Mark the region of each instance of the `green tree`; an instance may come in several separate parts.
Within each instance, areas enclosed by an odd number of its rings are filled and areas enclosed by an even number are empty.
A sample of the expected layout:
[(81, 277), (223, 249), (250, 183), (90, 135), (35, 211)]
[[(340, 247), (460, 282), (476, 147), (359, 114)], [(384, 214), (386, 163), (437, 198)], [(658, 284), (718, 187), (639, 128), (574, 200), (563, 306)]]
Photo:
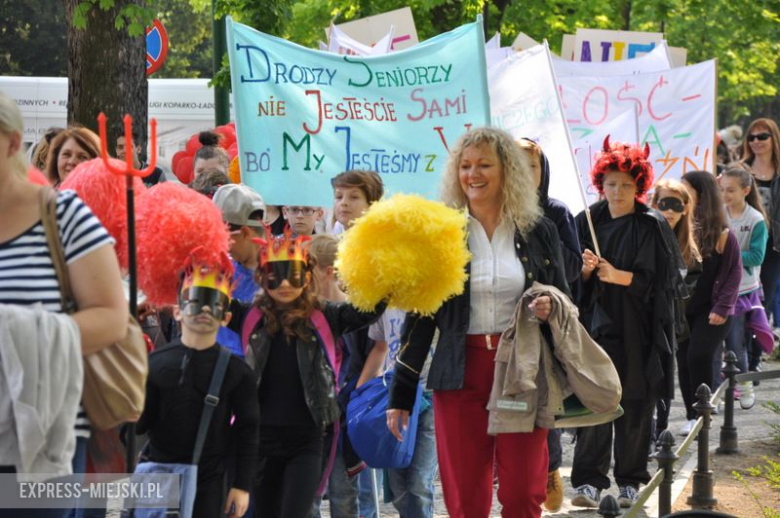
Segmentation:
[(210, 78), (212, 74), (212, 42), (210, 5), (206, 2), (199, 0), (190, 1), (184, 0), (158, 0), (156, 7), (157, 16), (165, 27), (169, 37), (169, 48), (166, 60), (162, 68), (154, 74), (152, 78)]
[(101, 110), (109, 118), (108, 137), (110, 142), (114, 142), (121, 130), (121, 120), (126, 113), (133, 115), (135, 127), (141, 135), (141, 144), (145, 144), (148, 113), (148, 92), (146, 70), (145, 28), (153, 20), (155, 12), (142, 0), (62, 0), (67, 22), (68, 78), (68, 124), (78, 123), (97, 131), (96, 119)]
[(42, 76), (57, 77), (67, 75), (67, 49), (65, 13), (60, 9), (51, 9), (50, 0), (0, 0), (0, 12), (4, 21), (0, 27), (0, 75)]

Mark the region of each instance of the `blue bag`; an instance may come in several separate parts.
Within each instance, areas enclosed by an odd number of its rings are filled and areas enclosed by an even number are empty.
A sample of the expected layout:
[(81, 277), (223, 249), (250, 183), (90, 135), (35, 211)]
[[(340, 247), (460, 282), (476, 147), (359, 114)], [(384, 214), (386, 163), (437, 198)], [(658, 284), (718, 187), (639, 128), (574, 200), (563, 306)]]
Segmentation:
[(393, 436), (387, 426), (386, 412), (389, 400), (389, 389), (394, 371), (389, 371), (382, 376), (373, 379), (353, 391), (347, 410), (347, 433), (355, 451), (371, 468), (395, 469), (408, 467), (413, 457), (417, 431), (419, 411), (422, 403), (422, 387), (418, 384), (414, 407), (410, 414), (407, 430), (403, 432), (405, 438), (401, 443)]

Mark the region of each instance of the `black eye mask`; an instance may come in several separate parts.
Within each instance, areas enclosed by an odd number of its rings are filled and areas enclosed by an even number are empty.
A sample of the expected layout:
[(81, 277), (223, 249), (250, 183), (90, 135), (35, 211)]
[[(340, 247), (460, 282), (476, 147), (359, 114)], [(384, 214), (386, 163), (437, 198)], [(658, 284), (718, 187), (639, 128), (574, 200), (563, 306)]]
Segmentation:
[(664, 212), (662, 211), (671, 210), (677, 213), (683, 213), (684, 209), (684, 203), (679, 199), (675, 197), (666, 197), (659, 200), (657, 204), (658, 210)]
[(212, 315), (219, 321), (223, 320), (225, 314), (229, 308), (229, 299), (225, 294), (215, 289), (200, 287), (193, 287), (182, 292), (180, 296), (179, 306), (183, 314), (190, 316), (196, 316), (202, 312), (205, 306), (209, 307)]
[(275, 261), (264, 264), (262, 269), (268, 289), (275, 289), (279, 288), (284, 280), (288, 281), (291, 287), (296, 288), (301, 288), (305, 285), (306, 277), (306, 264), (302, 261)]

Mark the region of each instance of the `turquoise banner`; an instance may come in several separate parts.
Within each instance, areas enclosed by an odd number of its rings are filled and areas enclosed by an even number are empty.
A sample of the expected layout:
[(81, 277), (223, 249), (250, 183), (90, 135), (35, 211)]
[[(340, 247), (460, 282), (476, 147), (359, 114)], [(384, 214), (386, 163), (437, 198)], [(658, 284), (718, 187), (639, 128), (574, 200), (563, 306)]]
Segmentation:
[(263, 33), (228, 19), (228, 43), (242, 181), (260, 192), (267, 203), (277, 205), (332, 206), (331, 178), (346, 170), (374, 170), (381, 175), (388, 193), (415, 193), (433, 199), (438, 199), (439, 181), (448, 156), (448, 149), (468, 128), (487, 125), (490, 121), (483, 32), (481, 20), (435, 37), (407, 50), (381, 56), (365, 57), (341, 55), (309, 49)]

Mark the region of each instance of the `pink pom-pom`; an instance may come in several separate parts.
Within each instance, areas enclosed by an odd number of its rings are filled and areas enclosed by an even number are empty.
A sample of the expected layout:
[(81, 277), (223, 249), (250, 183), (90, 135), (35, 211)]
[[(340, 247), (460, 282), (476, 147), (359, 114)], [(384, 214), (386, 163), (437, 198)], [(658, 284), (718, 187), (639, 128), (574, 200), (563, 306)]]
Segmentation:
[(219, 209), (206, 197), (182, 185), (165, 182), (151, 188), (140, 198), (137, 211), (138, 286), (144, 291), (152, 304), (164, 305), (175, 304), (177, 299), (180, 275), (193, 251), (199, 248), (206, 257), (198, 257), (198, 261), (216, 264), (220, 264), (220, 257), (229, 250), (229, 234)]
[[(78, 195), (91, 210), (116, 241), (115, 248), (121, 267), (127, 268), (128, 263), (127, 236), (127, 214), (126, 177), (117, 175), (108, 170), (101, 158), (97, 158), (79, 164), (59, 187), (62, 190), (71, 189), (76, 191)], [(140, 178), (134, 177), (133, 184), (136, 203), (145, 192), (146, 188)], [(109, 160), (112, 166), (122, 170), (127, 166), (124, 162), (113, 158)]]

